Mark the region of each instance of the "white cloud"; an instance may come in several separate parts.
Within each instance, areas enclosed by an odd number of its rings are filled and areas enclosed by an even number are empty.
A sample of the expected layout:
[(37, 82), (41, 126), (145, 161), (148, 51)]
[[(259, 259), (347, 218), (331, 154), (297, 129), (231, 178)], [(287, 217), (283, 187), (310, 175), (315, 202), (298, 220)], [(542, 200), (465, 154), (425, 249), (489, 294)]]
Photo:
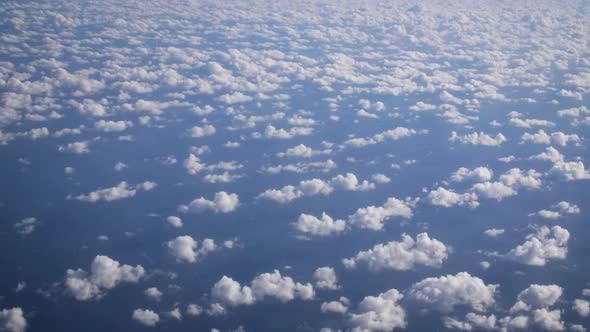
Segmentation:
[(543, 218), (548, 219), (557, 219), (562, 217), (566, 214), (579, 214), (580, 210), (578, 206), (565, 201), (562, 201), (552, 206), (552, 207), (560, 211), (555, 211), (543, 209), (538, 211), (534, 213), (529, 214), (530, 217), (536, 215)]
[(238, 208), (239, 204), (239, 200), (238, 195), (233, 193), (229, 194), (223, 191), (216, 193), (213, 200), (208, 200), (203, 197), (198, 198), (189, 203), (189, 205), (179, 205), (179, 211), (183, 213), (201, 213), (205, 212), (209, 210), (218, 213), (228, 213), (233, 211)]
[(510, 310), (510, 314), (521, 311), (531, 311), (532, 309), (547, 308), (555, 304), (561, 296), (563, 292), (562, 286), (554, 285), (543, 285), (533, 284), (519, 293), (517, 297), (517, 301)]
[(317, 155), (324, 154), (329, 154), (332, 150), (320, 150), (322, 151), (315, 150), (303, 144), (300, 144), (288, 149), (284, 152), (277, 153), (277, 157), (291, 157), (306, 158), (310, 158)]
[(78, 141), (80, 142), (67, 143), (69, 144), (59, 146), (58, 149), (61, 152), (67, 152), (77, 154), (82, 154), (89, 153), (90, 151), (89, 147), (90, 143), (89, 141)]
[(460, 136), (454, 131), (453, 131), (450, 138), (449, 137), (449, 142), (459, 142), (462, 144), (467, 144), (489, 146), (498, 146), (507, 141), (506, 137), (500, 133), (493, 137), (489, 135), (482, 132), (476, 132)]
[(183, 226), (182, 219), (176, 216), (168, 216), (166, 220), (168, 224), (169, 224), (176, 228), (180, 228)]
[(268, 139), (291, 139), (298, 136), (307, 136), (313, 134), (313, 128), (305, 127), (293, 127), (287, 130), (280, 128), (278, 129), (271, 125), (268, 125), (265, 129), (264, 133), (264, 137)]
[(212, 125), (208, 125), (208, 124), (201, 127), (197, 126), (192, 127), (191, 130), (191, 136), (197, 138), (199, 137), (210, 136), (216, 133), (216, 128)]
[(167, 242), (166, 244), (169, 251), (179, 262), (184, 262), (193, 263), (197, 262), (211, 252), (217, 249), (218, 247), (212, 239), (204, 239), (201, 243), (200, 247), (198, 247), (198, 241), (194, 240), (191, 236), (185, 235), (183, 236), (179, 236), (174, 239)]
[(480, 195), (487, 198), (495, 199), (500, 202), (503, 198), (512, 196), (517, 195), (517, 191), (501, 182), (485, 182), (481, 183), (477, 183), (471, 188), (475, 191)]
[(575, 299), (572, 308), (575, 311), (581, 316), (584, 317), (588, 317), (590, 314), (590, 302), (586, 300), (579, 299)]
[(255, 277), (249, 286), (242, 286), (237, 282), (227, 276), (223, 276), (213, 287), (211, 291), (211, 298), (213, 302), (222, 305), (236, 306), (252, 304), (267, 297), (275, 298), (282, 302), (288, 302), (297, 298), (304, 300), (310, 300), (314, 298), (315, 294), (313, 287), (310, 283), (302, 284), (287, 276), (282, 276), (278, 269), (270, 273), (263, 273)]
[(539, 119), (523, 119), (516, 117), (514, 117), (509, 120), (509, 124), (515, 127), (521, 128), (542, 127), (554, 127), (555, 125), (556, 124), (552, 122), (547, 120)]
[(121, 181), (117, 186), (108, 188), (98, 189), (94, 191), (87, 194), (81, 194), (73, 198), (82, 201), (90, 202), (105, 201), (111, 201), (134, 197), (137, 191), (137, 190), (141, 190), (148, 191), (153, 189), (157, 185), (153, 182), (147, 181), (140, 184), (135, 187), (129, 186), (126, 181)]
[(396, 141), (404, 137), (412, 136), (421, 133), (425, 133), (428, 131), (421, 131), (419, 132), (414, 129), (411, 129), (403, 127), (396, 127), (396, 128), (381, 132), (370, 137), (364, 138), (356, 138), (350, 139), (344, 142), (345, 147), (346, 146), (358, 148), (383, 142), (386, 140), (392, 140)]
[(333, 220), (330, 216), (323, 212), (321, 218), (318, 218), (314, 216), (301, 213), (296, 223), (293, 224), (293, 227), (300, 232), (306, 234), (317, 236), (328, 236), (338, 234), (344, 232), (346, 229), (346, 225), (345, 221), (341, 220)]
[(65, 284), (67, 291), (79, 301), (84, 301), (98, 299), (102, 298), (108, 290), (115, 288), (119, 284), (125, 282), (134, 283), (138, 282), (145, 274), (144, 268), (140, 265), (134, 267), (129, 265), (123, 265), (107, 256), (98, 255), (94, 259), (91, 265), (91, 269), (89, 273), (81, 269), (74, 270), (68, 269), (65, 278)]
[(566, 162), (559, 161), (554, 163), (553, 167), (551, 168), (550, 172), (559, 175), (567, 181), (583, 180), (590, 179), (590, 171), (586, 170), (584, 165), (582, 161)]
[(528, 265), (543, 266), (549, 261), (554, 260), (561, 260), (566, 258), (568, 250), (567, 245), (570, 235), (567, 230), (558, 226), (554, 226), (550, 229), (544, 225), (534, 233), (527, 235), (526, 240), (524, 243), (511, 250), (505, 256), (507, 259)]
[(40, 221), (33, 217), (27, 217), (16, 223), (14, 225), (15, 230), (21, 235), (28, 235), (34, 232), (37, 226), (38, 226), (42, 223)]
[(475, 208), (479, 206), (478, 197), (475, 193), (467, 193), (459, 194), (453, 191), (440, 187), (436, 189), (429, 192), (427, 198), (430, 203), (434, 205), (446, 207), (451, 207), (456, 205), (461, 206), (467, 206), (471, 208)]
[(384, 222), (392, 218), (397, 217), (408, 219), (412, 217), (412, 208), (413, 202), (408, 200), (404, 201), (399, 200), (391, 196), (382, 206), (370, 206), (357, 209), (355, 213), (349, 216), (348, 221), (351, 224), (363, 229), (380, 230), (384, 227)]
[(202, 314), (203, 310), (204, 309), (200, 306), (196, 304), (188, 304), (186, 308), (186, 314), (190, 316), (198, 316)]
[(559, 151), (552, 147), (547, 147), (545, 151), (537, 155), (530, 157), (532, 159), (542, 160), (546, 161), (550, 161), (554, 163), (558, 162), (562, 162), (564, 161), (564, 157)]
[(340, 288), (338, 284), (338, 279), (334, 269), (326, 266), (327, 267), (321, 267), (316, 269), (313, 275), (315, 282), (315, 286), (319, 289), (323, 289), (336, 290)]
[(183, 166), (187, 171), (188, 174), (193, 175), (205, 169), (206, 165), (207, 164), (201, 163), (200, 159), (195, 155), (196, 154), (190, 153), (188, 158), (184, 161)]
[(0, 331), (13, 332), (23, 332), (27, 329), (28, 324), (24, 316), (23, 310), (19, 307), (15, 307), (10, 309), (4, 309), (0, 310)]
[(533, 312), (533, 320), (535, 324), (545, 330), (550, 331), (561, 331), (565, 330), (565, 325), (563, 321), (561, 321), (561, 311), (557, 310), (550, 311), (546, 309), (538, 309)]
[(397, 328), (404, 329), (407, 325), (405, 310), (398, 303), (403, 299), (403, 295), (396, 289), (391, 289), (386, 292), (382, 293), (377, 296), (366, 296), (359, 304), (356, 313), (350, 314), (348, 323), (352, 327), (352, 331), (358, 332), (365, 331), (391, 331)]
[(129, 121), (110, 121), (100, 120), (96, 122), (95, 123), (95, 128), (101, 131), (106, 132), (120, 132), (125, 130), (133, 124)]
[(484, 311), (495, 303), (494, 295), (499, 286), (492, 284), (486, 284), (480, 278), (474, 277), (466, 272), (461, 272), (455, 275), (442, 276), (438, 278), (427, 278), (413, 285), (410, 290), (408, 295), (411, 299), (429, 306), (436, 310), (443, 312), (452, 312), (456, 306), (464, 305), (479, 312)]
[(541, 144), (548, 145), (553, 144), (561, 146), (566, 146), (570, 141), (576, 145), (580, 145), (582, 141), (580, 137), (576, 134), (566, 134), (562, 132), (556, 132), (549, 134), (542, 130), (540, 130), (536, 133), (524, 133), (521, 138), (521, 143), (528, 143)]
[(132, 318), (137, 321), (141, 324), (147, 326), (153, 326), (157, 325), (160, 320), (159, 315), (153, 311), (152, 310), (144, 309), (135, 309), (132, 314)]
[(427, 233), (421, 233), (416, 236), (416, 240), (407, 234), (403, 234), (401, 242), (392, 241), (385, 244), (377, 244), (371, 249), (359, 252), (353, 257), (342, 261), (347, 268), (356, 268), (360, 265), (366, 265), (369, 270), (373, 272), (390, 269), (403, 271), (412, 269), (417, 265), (422, 265), (430, 267), (441, 267), (443, 262), (447, 259), (450, 251), (448, 247), (443, 243), (435, 239), (431, 239)]
[(325, 302), (322, 303), (320, 308), (322, 313), (332, 312), (333, 313), (343, 314), (347, 312), (350, 301), (345, 297), (339, 297), (341, 298), (337, 301)]
[(155, 287), (150, 287), (152, 288), (149, 288), (144, 291), (144, 295), (150, 299), (156, 301), (160, 301), (161, 297), (162, 297), (163, 293)]
[(373, 174), (372, 177), (373, 181), (380, 184), (386, 184), (390, 182), (391, 180), (390, 178), (383, 174), (379, 173), (377, 174)]
[(487, 181), (491, 180), (493, 176), (493, 172), (490, 168), (484, 167), (478, 167), (471, 170), (465, 167), (461, 167), (451, 175), (450, 180), (457, 182), (462, 182), (467, 180), (471, 180), (479, 182)]

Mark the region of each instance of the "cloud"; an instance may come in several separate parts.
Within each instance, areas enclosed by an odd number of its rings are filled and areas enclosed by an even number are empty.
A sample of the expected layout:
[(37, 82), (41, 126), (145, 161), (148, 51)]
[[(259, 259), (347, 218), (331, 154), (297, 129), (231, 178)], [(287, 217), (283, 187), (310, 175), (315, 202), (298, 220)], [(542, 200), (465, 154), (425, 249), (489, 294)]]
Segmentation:
[(198, 248), (198, 241), (194, 240), (191, 236), (185, 235), (183, 236), (179, 236), (174, 239), (167, 242), (166, 245), (170, 253), (180, 262), (195, 263), (211, 252), (218, 248), (213, 239), (204, 239), (201, 244), (200, 248)]
[(480, 313), (496, 303), (494, 298), (498, 285), (490, 284), (486, 284), (480, 278), (472, 276), (466, 272), (461, 272), (455, 275), (442, 276), (438, 278), (427, 278), (413, 285), (409, 291), (408, 296), (415, 301), (426, 305), (435, 310), (447, 313), (453, 311), (455, 307), (464, 305)]
[(582, 161), (566, 162), (559, 161), (554, 163), (553, 167), (551, 168), (550, 172), (558, 175), (567, 181), (583, 180), (590, 179), (590, 171), (586, 170), (584, 165)]
[(484, 197), (494, 199), (500, 201), (506, 197), (517, 195), (518, 193), (517, 191), (501, 182), (486, 182), (482, 183), (477, 183), (471, 188), (475, 191), (480, 195)]
[(459, 194), (453, 191), (440, 187), (435, 190), (430, 191), (427, 197), (428, 201), (432, 204), (438, 206), (448, 207), (459, 206), (467, 206), (471, 208), (475, 208), (479, 206), (478, 197), (475, 193), (467, 193)]
[(382, 270), (397, 270), (404, 271), (412, 269), (417, 265), (439, 268), (448, 257), (450, 249), (445, 244), (435, 239), (431, 239), (427, 233), (421, 233), (416, 236), (416, 240), (406, 234), (402, 234), (402, 242), (391, 241), (385, 244), (377, 244), (371, 249), (357, 253), (354, 257), (342, 261), (346, 268), (352, 269), (356, 268), (360, 265), (366, 265), (369, 270), (375, 272)]
[(89, 153), (90, 151), (89, 147), (90, 143), (89, 141), (78, 141), (80, 142), (67, 143), (69, 144), (59, 146), (58, 149), (61, 152), (67, 152), (77, 154), (82, 154)]
[(314, 156), (325, 154), (330, 154), (331, 150), (328, 149), (324, 150), (315, 150), (303, 144), (300, 144), (288, 149), (284, 152), (277, 153), (277, 157), (289, 157), (306, 158), (310, 158)]
[(191, 137), (199, 138), (200, 137), (210, 136), (216, 133), (216, 128), (212, 125), (205, 125), (201, 127), (195, 126), (191, 128)]
[(96, 122), (95, 123), (95, 128), (101, 131), (106, 132), (120, 132), (125, 130), (133, 124), (129, 121), (110, 121), (100, 120)]
[(486, 167), (478, 167), (471, 170), (465, 167), (461, 167), (451, 175), (450, 180), (456, 182), (461, 182), (469, 180), (478, 181), (478, 182), (489, 181), (493, 178), (493, 171)]
[(18, 222), (14, 224), (14, 227), (17, 232), (21, 235), (28, 235), (34, 232), (37, 226), (41, 225), (41, 221), (40, 221), (33, 217), (27, 217), (29, 218), (25, 218)]
[(313, 275), (314, 281), (315, 279), (315, 284), (316, 288), (321, 289), (336, 290), (340, 288), (338, 284), (338, 279), (334, 269), (326, 266), (327, 267), (321, 267), (316, 269)]
[(229, 194), (223, 191), (216, 193), (213, 200), (208, 200), (203, 197), (198, 198), (189, 203), (189, 205), (180, 205), (178, 210), (183, 213), (203, 213), (207, 211), (212, 211), (215, 213), (228, 213), (233, 211), (237, 209), (239, 205), (239, 200), (238, 195), (233, 193)]
[(250, 286), (242, 286), (237, 282), (227, 276), (223, 276), (213, 287), (211, 291), (211, 298), (213, 303), (230, 306), (249, 305), (268, 297), (277, 299), (281, 302), (288, 302), (297, 298), (304, 300), (312, 300), (316, 294), (311, 283), (303, 284), (294, 281), (291, 277), (283, 276), (277, 269), (271, 273), (263, 273), (255, 277), (250, 284)]
[(359, 303), (356, 313), (350, 314), (348, 324), (352, 327), (352, 331), (391, 331), (397, 328), (404, 329), (407, 325), (405, 310), (398, 303), (403, 299), (403, 295), (396, 289), (391, 289), (386, 292), (380, 294), (376, 296), (367, 296)]
[(395, 217), (399, 217), (407, 219), (411, 218), (413, 214), (412, 209), (414, 203), (410, 200), (402, 201), (392, 197), (387, 199), (385, 203), (381, 206), (370, 206), (357, 209), (355, 213), (348, 217), (348, 222), (351, 224), (363, 229), (378, 230), (382, 229), (385, 221)]
[(257, 198), (263, 198), (273, 200), (279, 203), (287, 203), (298, 198), (306, 196), (314, 196), (319, 194), (326, 195), (331, 194), (334, 190), (353, 191), (365, 191), (375, 189), (375, 184), (367, 181), (368, 180), (359, 181), (355, 174), (347, 173), (344, 175), (338, 175), (327, 181), (316, 178), (309, 180), (300, 181), (297, 187), (291, 185), (285, 186), (280, 189), (269, 189), (258, 195)]
[(586, 317), (590, 316), (590, 302), (586, 300), (579, 299), (575, 299), (572, 308), (576, 313), (582, 317)]
[[(156, 183), (148, 181), (141, 183), (134, 187), (129, 186), (126, 181), (121, 181), (117, 186), (108, 188), (98, 189), (87, 194), (81, 194), (77, 196), (72, 197), (78, 200), (87, 202), (108, 201), (108, 202), (127, 198), (134, 197), (137, 191), (138, 190), (149, 191), (156, 187)], [(68, 198), (72, 198), (69, 195)]]
[(567, 230), (559, 226), (553, 226), (550, 230), (547, 226), (543, 226), (534, 233), (527, 235), (526, 240), (524, 243), (509, 251), (505, 256), (507, 259), (524, 264), (536, 266), (544, 266), (548, 261), (565, 259), (568, 251), (567, 246), (570, 234)]
[(485, 231), (484, 230), (484, 234), (491, 237), (495, 237), (501, 235), (505, 233), (505, 230), (503, 229), (499, 229), (491, 228), (493, 229), (489, 229)]
[(323, 212), (321, 218), (318, 218), (314, 216), (305, 214), (300, 214), (297, 222), (293, 223), (293, 227), (298, 231), (302, 233), (317, 236), (328, 236), (338, 234), (344, 232), (346, 229), (346, 225), (345, 221), (341, 220), (333, 220), (330, 216)]
[(268, 125), (265, 129), (263, 136), (268, 139), (291, 139), (298, 136), (307, 136), (313, 134), (313, 128), (307, 127), (293, 127), (286, 130), (282, 128), (278, 129), (271, 125)]
[(182, 219), (176, 216), (168, 216), (166, 219), (167, 223), (176, 228), (180, 228), (183, 226)]
[(543, 285), (533, 284), (519, 293), (517, 297), (517, 301), (510, 310), (510, 313), (515, 313), (521, 311), (530, 311), (534, 309), (545, 308), (550, 307), (556, 303), (562, 295), (563, 291), (562, 287), (555, 285)]
[(396, 127), (396, 128), (381, 132), (370, 137), (362, 138), (356, 138), (350, 139), (344, 142), (344, 146), (359, 148), (369, 145), (377, 144), (383, 142), (387, 140), (391, 140), (395, 141), (400, 139), (404, 137), (409, 137), (421, 133), (427, 133), (427, 131), (416, 131), (415, 129), (411, 129), (403, 127)]
[(4, 309), (0, 310), (0, 331), (13, 332), (23, 332), (27, 329), (28, 324), (24, 316), (23, 310), (19, 307), (15, 307), (10, 309)]
[(348, 311), (348, 307), (350, 303), (350, 301), (345, 297), (339, 297), (341, 298), (337, 301), (325, 302), (322, 303), (320, 308), (322, 313), (326, 313), (328, 312), (342, 314), (346, 313)]
[(143, 325), (152, 327), (157, 325), (160, 320), (160, 318), (158, 314), (151, 310), (143, 309), (135, 309), (132, 314), (132, 318), (138, 322)]
[(460, 136), (453, 130), (451, 137), (447, 140), (450, 142), (458, 142), (462, 144), (480, 145), (487, 146), (499, 146), (503, 143), (507, 141), (506, 137), (500, 133), (493, 137), (489, 135), (482, 132), (477, 133), (477, 132)]
[(107, 256), (98, 255), (94, 259), (91, 265), (91, 269), (89, 273), (81, 269), (74, 270), (68, 269), (65, 278), (65, 284), (67, 291), (79, 301), (83, 301), (99, 299), (106, 295), (107, 291), (114, 288), (119, 284), (125, 282), (132, 283), (136, 283), (146, 274), (144, 269), (140, 264), (134, 267), (129, 265), (123, 265)]
[(156, 301), (160, 301), (161, 298), (163, 294), (162, 292), (157, 289), (159, 288), (154, 287), (150, 287), (152, 288), (149, 288), (144, 291), (144, 295), (150, 299)]
[(533, 320), (535, 324), (545, 330), (550, 331), (561, 331), (565, 330), (565, 325), (563, 321), (561, 321), (561, 311), (557, 310), (550, 311), (546, 309), (538, 309), (533, 312)]
[(391, 180), (390, 178), (383, 174), (379, 173), (377, 174), (373, 174), (371, 178), (377, 183), (382, 184), (386, 184), (390, 182)]
[(548, 145), (552, 144), (562, 146), (566, 146), (569, 142), (573, 142), (576, 146), (581, 144), (581, 139), (577, 134), (573, 134), (569, 135), (562, 132), (556, 132), (549, 134), (542, 130), (540, 130), (536, 133), (531, 134), (529, 133), (524, 133), (521, 138), (521, 143), (526, 143), (543, 144)]
[(534, 213), (529, 214), (529, 216), (538, 216), (547, 219), (557, 219), (562, 217), (566, 214), (579, 214), (580, 210), (578, 206), (565, 201), (562, 201), (552, 206), (554, 209), (558, 209), (560, 211), (555, 211), (543, 209), (538, 211)]

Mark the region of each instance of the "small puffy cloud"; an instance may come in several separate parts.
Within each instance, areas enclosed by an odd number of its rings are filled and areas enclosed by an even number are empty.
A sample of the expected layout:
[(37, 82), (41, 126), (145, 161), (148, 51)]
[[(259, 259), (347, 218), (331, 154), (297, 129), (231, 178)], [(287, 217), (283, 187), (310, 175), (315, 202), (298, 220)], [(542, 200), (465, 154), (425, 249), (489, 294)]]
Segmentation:
[(353, 138), (346, 141), (344, 143), (345, 146), (359, 148), (380, 143), (387, 140), (391, 140), (395, 141), (405, 137), (413, 136), (414, 135), (427, 132), (428, 131), (416, 131), (418, 130), (402, 127), (396, 127), (396, 128), (381, 132), (370, 137), (362, 138)]
[(10, 309), (4, 309), (0, 310), (0, 331), (13, 332), (24, 332), (28, 325), (26, 320), (24, 316), (23, 310), (19, 307), (15, 307)]
[(455, 275), (442, 276), (438, 278), (427, 278), (413, 285), (410, 290), (408, 296), (415, 301), (427, 305), (433, 309), (443, 312), (452, 312), (456, 306), (465, 305), (476, 311), (484, 311), (491, 306), (495, 304), (495, 295), (498, 285), (490, 284), (486, 284), (480, 278), (472, 276), (466, 272), (461, 272)]
[(513, 188), (508, 186), (501, 182), (485, 182), (481, 183), (477, 183), (471, 188), (480, 195), (484, 197), (494, 199), (500, 202), (503, 198), (516, 195), (518, 192)]
[(183, 225), (181, 218), (180, 218), (176, 216), (168, 216), (166, 219), (167, 223), (176, 228), (181, 228)]
[(17, 232), (21, 235), (28, 235), (34, 232), (37, 226), (38, 226), (42, 223), (40, 221), (33, 217), (27, 217), (29, 218), (25, 218), (18, 222), (14, 224), (14, 227)]
[(507, 259), (524, 264), (536, 266), (544, 266), (548, 261), (555, 260), (561, 260), (566, 258), (568, 250), (567, 246), (570, 234), (567, 230), (559, 226), (554, 226), (550, 229), (544, 225), (534, 233), (527, 236), (524, 243), (509, 251), (505, 256)]
[(191, 153), (188, 157), (183, 163), (183, 167), (186, 169), (188, 174), (193, 175), (205, 169), (206, 165), (206, 164), (202, 163), (200, 159), (195, 154)]
[(310, 158), (317, 155), (328, 154), (332, 151), (328, 149), (326, 150), (315, 150), (303, 144), (300, 144), (296, 146), (288, 149), (284, 152), (277, 153), (277, 157), (289, 157), (306, 158)]
[(475, 208), (479, 206), (478, 197), (475, 193), (467, 193), (459, 194), (453, 191), (440, 187), (435, 190), (430, 191), (427, 197), (428, 201), (433, 205), (446, 207), (461, 206), (467, 206), (471, 208)]
[(542, 209), (534, 213), (529, 214), (529, 216), (538, 216), (547, 219), (557, 219), (562, 217), (566, 214), (579, 214), (580, 210), (578, 206), (565, 201), (562, 201), (552, 206), (552, 208), (557, 209), (558, 211)]
[(382, 229), (385, 221), (395, 217), (399, 217), (407, 219), (411, 218), (413, 214), (412, 209), (413, 202), (408, 200), (404, 201), (391, 197), (381, 206), (370, 206), (357, 209), (355, 213), (349, 216), (348, 221), (351, 224), (363, 229), (378, 230)]
[(239, 205), (239, 200), (238, 195), (233, 193), (229, 194), (223, 191), (216, 193), (213, 200), (208, 200), (202, 197), (196, 199), (189, 203), (189, 205), (179, 205), (179, 211), (185, 213), (202, 213), (208, 211), (212, 211), (215, 213), (228, 213), (234, 211)]
[(398, 242), (394, 241), (384, 244), (377, 244), (371, 249), (359, 252), (353, 257), (342, 261), (347, 268), (355, 268), (361, 265), (366, 265), (369, 270), (374, 272), (386, 269), (400, 270), (403, 271), (412, 269), (417, 265), (422, 265), (432, 267), (440, 267), (444, 261), (448, 258), (449, 250), (445, 244), (435, 239), (431, 239), (427, 233), (421, 233), (416, 236), (416, 240), (406, 234), (402, 234), (402, 241)]
[(529, 143), (549, 145), (552, 144), (562, 146), (566, 146), (570, 141), (576, 145), (581, 144), (581, 138), (576, 134), (566, 134), (562, 132), (556, 132), (549, 134), (542, 130), (540, 130), (536, 133), (531, 134), (529, 133), (524, 133), (521, 138), (521, 143)]
[(467, 313), (464, 320), (458, 320), (454, 318), (449, 317), (445, 317), (444, 322), (446, 328), (452, 330), (457, 330), (470, 331), (474, 329), (479, 330), (495, 330), (497, 327), (497, 320), (496, 315), (492, 314), (488, 316), (475, 313)]
[(590, 316), (590, 302), (586, 300), (579, 299), (575, 299), (572, 308), (573, 310), (583, 317), (587, 317)]
[(100, 120), (96, 122), (95, 123), (94, 127), (98, 130), (105, 132), (120, 132), (125, 130), (133, 124), (129, 121), (110, 121)]
[(156, 325), (160, 320), (160, 318), (158, 314), (151, 310), (145, 309), (135, 309), (132, 314), (132, 318), (141, 324), (147, 326), (152, 326), (150, 327), (156, 326)]
[(90, 151), (89, 147), (90, 143), (89, 141), (78, 141), (80, 142), (67, 143), (69, 144), (59, 146), (58, 149), (61, 152), (67, 152), (77, 154), (82, 154), (89, 153)]
[(125, 163), (119, 161), (115, 164), (114, 169), (117, 171), (121, 171), (128, 167)]
[(568, 181), (583, 180), (590, 179), (590, 171), (586, 170), (584, 165), (582, 161), (567, 162), (559, 161), (554, 163), (553, 167), (551, 168), (550, 172), (556, 174), (561, 177)]
[(192, 316), (198, 316), (202, 314), (203, 312), (203, 308), (200, 306), (196, 304), (188, 304), (185, 311), (187, 315)]
[(532, 169), (527, 171), (524, 171), (518, 168), (513, 168), (500, 176), (500, 181), (507, 186), (518, 188), (523, 187), (529, 189), (537, 189), (541, 187), (542, 183), (541, 178), (543, 175), (535, 170)]
[(554, 285), (543, 285), (533, 284), (519, 293), (517, 297), (517, 301), (510, 310), (510, 314), (521, 311), (531, 311), (532, 309), (547, 308), (555, 304), (561, 296), (563, 292), (562, 286)]
[(476, 132), (468, 134), (462, 136), (458, 135), (454, 130), (449, 138), (449, 142), (458, 142), (462, 144), (467, 144), (489, 146), (499, 146), (503, 143), (507, 141), (506, 137), (503, 134), (499, 133), (494, 137), (491, 136), (482, 132)]
[(391, 180), (390, 178), (383, 174), (379, 173), (377, 174), (373, 174), (372, 177), (373, 181), (380, 184), (386, 184), (390, 182)]
[(139, 281), (145, 274), (144, 268), (140, 265), (134, 267), (129, 265), (123, 265), (107, 256), (98, 255), (94, 259), (91, 265), (91, 269), (89, 273), (81, 269), (74, 270), (68, 269), (65, 278), (65, 284), (67, 291), (79, 301), (83, 301), (99, 299), (105, 295), (107, 291), (114, 288), (119, 284), (124, 282), (135, 283)]
[(479, 182), (490, 181), (493, 176), (493, 172), (490, 168), (484, 167), (479, 167), (472, 169), (473, 170), (463, 167), (461, 167), (451, 175), (450, 180), (456, 182), (461, 182), (471, 180)]
[(336, 290), (340, 288), (338, 284), (338, 279), (334, 269), (326, 266), (327, 267), (321, 267), (316, 269), (313, 275), (315, 282), (315, 286), (319, 289), (323, 289)]
[(155, 287), (150, 287), (152, 288), (149, 288), (144, 291), (144, 295), (150, 299), (156, 301), (160, 301), (161, 297), (162, 297), (163, 293)]
[(565, 325), (563, 321), (561, 321), (561, 312), (558, 310), (549, 311), (548, 309), (538, 309), (533, 312), (533, 320), (536, 325), (541, 328), (548, 331), (565, 331)]
[(346, 313), (348, 311), (348, 307), (350, 303), (350, 301), (345, 297), (339, 297), (341, 298), (337, 301), (325, 302), (322, 303), (320, 308), (322, 313), (329, 313), (327, 312), (342, 314)]
[(179, 236), (172, 240), (167, 242), (166, 245), (171, 255), (172, 255), (180, 262), (195, 263), (211, 252), (218, 248), (213, 239), (204, 239), (201, 243), (200, 247), (198, 247), (198, 241), (194, 240), (191, 236), (186, 235), (184, 236)]
[(293, 223), (293, 227), (298, 231), (302, 233), (317, 236), (328, 236), (338, 234), (344, 232), (346, 229), (346, 225), (345, 221), (341, 220), (333, 220), (330, 216), (323, 212), (321, 218), (318, 218), (312, 215), (305, 214), (301, 214), (298, 219), (297, 222)]
[[(100, 188), (94, 191), (87, 194), (81, 194), (73, 198), (82, 201), (90, 202), (105, 201), (111, 201), (134, 197), (137, 191), (138, 190), (142, 190), (147, 191), (151, 190), (157, 186), (154, 182), (147, 181), (140, 184), (135, 187), (129, 186), (127, 182), (123, 181), (116, 186), (108, 188)], [(68, 198), (72, 198), (69, 195)]]
[(547, 120), (539, 119), (522, 119), (518, 117), (513, 117), (509, 120), (509, 124), (515, 127), (521, 128), (542, 127), (554, 127), (555, 125), (556, 124), (552, 122)]
[(552, 163), (563, 162), (564, 160), (564, 156), (556, 149), (552, 147), (547, 147), (544, 152), (541, 153), (534, 156), (530, 157), (530, 159), (549, 161), (554, 162)]
[(350, 314), (348, 324), (352, 327), (352, 331), (391, 331), (397, 328), (404, 329), (407, 325), (405, 310), (398, 303), (403, 299), (403, 295), (396, 289), (391, 289), (386, 292), (380, 294), (376, 296), (367, 296), (359, 303), (356, 313)]
[(208, 125), (208, 124), (201, 127), (197, 126), (192, 127), (190, 132), (191, 136), (197, 138), (199, 137), (210, 136), (216, 133), (216, 128), (212, 125)]
[(505, 230), (503, 229), (497, 229), (493, 228), (484, 231), (484, 234), (491, 237), (495, 237), (501, 235), (505, 233)]
[(291, 139), (298, 136), (307, 136), (313, 134), (313, 128), (305, 127), (293, 127), (287, 130), (280, 128), (278, 129), (271, 125), (268, 125), (265, 129), (264, 133), (264, 137), (268, 139)]
[(410, 110), (417, 112), (427, 111), (436, 109), (436, 106), (432, 104), (425, 103), (421, 101), (419, 101), (414, 105), (409, 107)]
[(249, 305), (268, 297), (277, 299), (282, 302), (288, 302), (297, 298), (304, 300), (310, 300), (314, 298), (315, 294), (313, 287), (310, 283), (302, 284), (287, 276), (282, 276), (278, 269), (271, 273), (263, 273), (255, 277), (250, 284), (250, 286), (242, 286), (236, 281), (224, 275), (213, 287), (211, 291), (211, 298), (214, 304), (231, 306)]

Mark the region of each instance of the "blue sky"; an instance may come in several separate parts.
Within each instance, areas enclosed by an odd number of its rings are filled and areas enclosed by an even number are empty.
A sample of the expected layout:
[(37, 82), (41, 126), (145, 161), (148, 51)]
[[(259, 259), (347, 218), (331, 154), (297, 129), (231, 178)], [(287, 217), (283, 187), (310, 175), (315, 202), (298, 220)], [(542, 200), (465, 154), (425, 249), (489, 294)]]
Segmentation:
[(0, 331), (372, 331), (587, 331), (590, 314), (590, 277), (587, 212), (590, 208), (588, 129), (590, 125), (590, 39), (588, 10), (585, 1), (510, 2), (286, 1), (115, 1), (85, 2), (57, 1), (8, 1), (0, 4), (0, 216)]

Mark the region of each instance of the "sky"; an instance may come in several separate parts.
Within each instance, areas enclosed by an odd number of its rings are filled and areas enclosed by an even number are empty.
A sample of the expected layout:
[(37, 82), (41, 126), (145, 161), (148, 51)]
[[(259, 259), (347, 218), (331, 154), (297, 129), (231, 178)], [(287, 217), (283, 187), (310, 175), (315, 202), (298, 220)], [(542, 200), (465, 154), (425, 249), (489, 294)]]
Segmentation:
[(0, 331), (205, 331), (209, 332), (278, 331), (585, 331), (590, 328), (590, 169), (590, 7), (587, 1), (257, 1), (130, 0), (112, 1), (6, 1), (0, 7)]

